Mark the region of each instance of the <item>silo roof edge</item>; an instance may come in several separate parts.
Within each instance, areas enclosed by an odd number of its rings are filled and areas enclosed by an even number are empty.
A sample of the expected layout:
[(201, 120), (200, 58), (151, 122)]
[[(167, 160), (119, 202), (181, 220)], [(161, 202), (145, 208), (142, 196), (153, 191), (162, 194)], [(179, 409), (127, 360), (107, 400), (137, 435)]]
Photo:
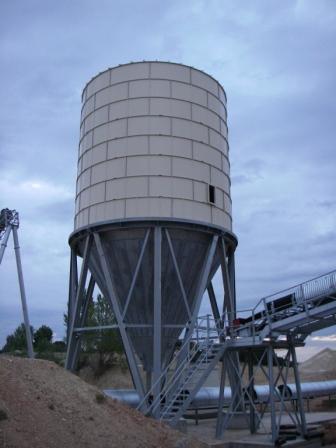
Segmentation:
[(176, 65), (186, 67), (192, 69), (201, 73), (207, 76), (215, 81), (220, 87), (223, 91), (225, 96), (225, 100), (227, 101), (227, 97), (226, 92), (224, 88), (220, 82), (213, 76), (202, 70), (186, 64), (175, 62), (160, 60), (144, 60), (140, 61), (134, 61), (127, 63), (119, 64), (115, 66), (109, 67), (106, 69), (101, 71), (90, 79), (85, 85), (82, 91), (82, 98), (84, 93), (84, 92), (88, 85), (96, 78), (102, 74), (106, 72), (120, 67), (125, 66), (144, 63), (162, 63)]

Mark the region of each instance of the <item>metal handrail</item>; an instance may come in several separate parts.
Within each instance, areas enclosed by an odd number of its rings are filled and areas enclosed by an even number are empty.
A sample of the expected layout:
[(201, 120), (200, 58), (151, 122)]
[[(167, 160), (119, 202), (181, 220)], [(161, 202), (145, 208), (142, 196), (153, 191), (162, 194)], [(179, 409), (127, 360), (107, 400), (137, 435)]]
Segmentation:
[(335, 289), (336, 291), (336, 269), (325, 274), (315, 277), (314, 278), (300, 283), (288, 288), (278, 291), (267, 296), (262, 297), (253, 308), (254, 311), (264, 302), (268, 303), (274, 300), (268, 300), (279, 296), (281, 296), (291, 291), (295, 292), (294, 291), (300, 288), (301, 290), (306, 287), (306, 288), (314, 282), (318, 281), (322, 282), (328, 278), (330, 278), (334, 277), (334, 281)]
[[(159, 377), (154, 383), (151, 388), (145, 395), (137, 407), (138, 410), (141, 409), (144, 404), (145, 404), (152, 394), (154, 389), (160, 384), (161, 384), (163, 380), (166, 376), (168, 372), (174, 364), (177, 356), (180, 353), (187, 347), (190, 342), (192, 334), (186, 340), (172, 360), (166, 367)], [(146, 412), (149, 412), (154, 406), (154, 404), (156, 400), (153, 400), (153, 401), (150, 405)], [(181, 366), (181, 364), (178, 368), (178, 370)], [(161, 401), (161, 396), (160, 399)]]
[[(143, 398), (137, 407), (137, 409), (141, 409), (153, 393), (153, 390), (166, 378), (169, 371), (175, 364), (175, 362), (181, 352), (187, 349), (187, 354), (177, 368), (173, 377), (169, 378), (166, 382), (160, 393), (147, 408), (146, 411), (148, 413), (155, 409), (161, 402), (163, 398), (173, 387), (181, 376), (185, 369), (189, 364), (190, 361), (200, 349), (200, 338), (199, 333), (202, 331), (206, 331), (208, 336), (201, 339), (206, 348), (209, 344), (209, 340), (218, 339), (218, 328), (216, 320), (208, 315), (204, 317), (200, 317), (196, 320), (201, 323), (196, 325), (193, 331), (183, 344), (172, 360), (167, 366)], [(194, 340), (197, 342), (190, 350), (190, 342)], [(208, 327), (210, 322), (216, 325), (213, 327)], [(210, 337), (210, 332), (214, 332), (214, 336)], [(206, 320), (206, 325), (201, 325)], [(193, 337), (195, 333), (197, 337)], [(224, 329), (220, 331), (224, 332)]]
[[(164, 410), (161, 416), (160, 420), (163, 420), (164, 416), (168, 414), (169, 410), (171, 409), (174, 404), (174, 401), (178, 395), (181, 390), (182, 389), (183, 390), (184, 385), (188, 382), (189, 382), (192, 377), (196, 374), (196, 369), (187, 380), (185, 379), (183, 383), (180, 386), (178, 390), (179, 392), (175, 392), (172, 397), (172, 398), (169, 403)], [(197, 360), (197, 364), (201, 364), (204, 359), (207, 359), (208, 354), (206, 350)]]
[[(159, 405), (162, 400), (163, 396), (167, 396), (172, 389), (176, 383), (181, 377), (183, 373), (189, 365), (191, 361), (199, 350), (204, 348), (208, 348), (209, 344), (208, 340), (213, 338), (200, 338), (199, 332), (205, 328), (201, 325), (197, 325), (189, 338), (185, 342), (170, 364), (166, 370), (152, 387), (150, 392), (151, 394), (158, 382), (162, 381), (168, 372), (170, 367), (175, 363), (175, 360), (186, 347), (188, 349), (187, 354), (181, 363), (177, 368), (173, 377), (169, 378), (162, 389), (160, 394), (151, 404), (148, 411), (155, 409)], [(191, 349), (189, 343), (194, 340), (197, 342)], [(201, 322), (206, 319), (208, 323), (209, 321), (208, 315), (206, 318), (200, 318)], [(196, 333), (196, 338), (192, 338), (194, 333)]]
[[(336, 269), (326, 274), (314, 278), (304, 282), (265, 297), (261, 298), (254, 308), (250, 309), (238, 310), (235, 313), (250, 312), (252, 317), (251, 321), (245, 324), (240, 325), (237, 329), (231, 327), (231, 334), (235, 335), (245, 329), (252, 329), (253, 336), (257, 335), (255, 325), (260, 318), (255, 320), (255, 315), (262, 313), (263, 317), (268, 321), (269, 325), (272, 325), (272, 321), (276, 320), (275, 318), (281, 315), (282, 316), (291, 310), (303, 305), (305, 309), (307, 304), (311, 303), (318, 300), (328, 294), (332, 294), (336, 293)], [(277, 299), (286, 296), (293, 295), (293, 300), (292, 307), (288, 307), (278, 308), (277, 311), (271, 313), (267, 305), (272, 304)], [(263, 307), (256, 312), (262, 303)]]

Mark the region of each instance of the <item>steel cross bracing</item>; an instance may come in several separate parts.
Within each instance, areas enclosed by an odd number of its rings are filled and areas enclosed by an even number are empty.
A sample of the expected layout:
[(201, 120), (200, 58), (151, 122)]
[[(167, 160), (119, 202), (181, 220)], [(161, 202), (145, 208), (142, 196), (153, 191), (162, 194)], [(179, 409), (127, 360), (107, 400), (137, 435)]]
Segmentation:
[[(230, 405), (225, 415), (221, 412), (224, 404), (220, 401), (217, 429), (217, 438), (228, 428), (231, 420), (239, 413), (243, 415), (249, 423), (251, 433), (261, 428), (267, 432), (263, 419), (266, 409), (270, 408), (272, 441), (276, 441), (280, 437), (282, 416), (286, 413), (301, 435), (305, 435), (306, 427), (295, 350), (295, 346), (302, 344), (309, 331), (319, 323), (318, 328), (335, 324), (330, 315), (336, 312), (336, 294), (335, 271), (262, 300), (263, 308), (260, 312), (257, 307), (250, 311), (250, 316), (243, 318), (237, 317), (226, 322), (209, 317), (199, 318), (192, 334), (157, 381), (161, 386), (161, 395), (154, 398), (153, 391), (157, 384), (146, 394), (140, 404), (139, 409), (148, 407), (146, 413), (166, 421), (174, 426), (184, 414), (195, 396), (218, 361), (222, 360), (224, 368), (220, 389), (224, 390), (228, 372), (234, 372), (240, 386), (233, 392)], [(258, 411), (255, 398), (252, 393), (255, 374), (258, 369), (263, 372), (270, 388), (269, 400), (262, 411)], [(293, 368), (298, 395), (298, 406), (294, 410), (286, 403), (287, 381), (289, 368)], [(238, 365), (234, 357), (247, 351), (250, 357), (243, 366)], [(288, 350), (283, 359), (277, 356), (276, 349)], [(244, 384), (245, 367), (249, 368), (247, 384)], [(280, 394), (278, 388), (279, 381), (283, 386)], [(278, 369), (277, 374), (273, 372), (274, 366)], [(304, 326), (304, 333), (298, 323)], [(259, 359), (254, 359), (258, 352)], [(179, 355), (184, 352), (184, 357)]]
[[(171, 362), (162, 373), (156, 382), (143, 398), (138, 406), (138, 409), (146, 409), (146, 414), (155, 416), (161, 420), (165, 420), (172, 426), (176, 425), (185, 412), (210, 373), (222, 358), (227, 350), (232, 353), (230, 366), (226, 368), (227, 373), (231, 371), (240, 379), (239, 370), (239, 365), (236, 361), (235, 356), (237, 350), (250, 346), (258, 347), (264, 344), (259, 340), (252, 341), (252, 338), (236, 339), (228, 334), (229, 327), (223, 327), (223, 321), (208, 316), (198, 317), (193, 331), (186, 340)], [(233, 400), (236, 409), (241, 409), (241, 387), (232, 388), (234, 395)], [(160, 395), (155, 397), (154, 392), (158, 384), (162, 385)]]
[[(284, 397), (279, 395), (277, 386), (280, 379), (287, 383), (288, 370), (289, 366), (293, 366), (293, 361), (287, 362), (288, 355), (286, 355), (286, 362), (281, 364), (281, 370), (274, 381), (273, 376), (273, 371), (265, 369), (262, 364), (264, 360), (273, 366), (273, 360), (279, 365), (280, 361), (275, 353), (274, 348), (287, 349), (291, 356), (295, 356), (292, 351), (294, 345), (283, 341), (275, 346), (268, 341), (263, 341), (259, 338), (244, 337), (236, 339), (228, 334), (228, 328), (221, 328), (218, 321), (208, 315), (198, 319), (192, 335), (184, 344), (158, 380), (161, 385), (161, 392), (159, 397), (155, 397), (153, 393), (158, 384), (154, 384), (138, 405), (138, 409), (146, 409), (146, 415), (153, 415), (174, 427), (185, 413), (212, 370), (221, 359), (225, 368), (224, 380), (221, 388), (225, 389), (229, 370), (233, 371), (239, 380), (239, 388), (232, 389), (230, 404), (224, 420), (223, 412), (219, 412), (217, 428), (217, 437), (220, 437), (224, 430), (228, 428), (233, 417), (238, 413), (243, 415), (248, 422), (253, 417), (253, 428), (265, 428), (263, 418), (267, 405), (262, 413), (258, 412), (252, 392), (254, 384), (254, 376), (259, 367), (264, 372), (274, 397), (270, 395), (270, 402), (281, 401), (281, 407), (280, 416), (274, 418), (274, 434), (278, 434), (282, 416), (286, 411), (291, 417), (297, 413), (289, 411)], [(236, 361), (235, 356), (239, 353), (244, 352), (248, 349), (252, 355), (261, 350), (263, 354), (257, 362), (253, 360), (249, 365), (258, 364), (254, 373), (249, 372), (249, 384), (244, 385), (245, 366), (241, 367)], [(286, 366), (286, 379), (281, 371)], [(220, 401), (219, 409), (223, 409), (224, 403)], [(180, 358), (180, 352), (186, 352), (185, 356)], [(270, 414), (275, 415), (274, 408)], [(224, 393), (220, 393), (220, 397), (224, 397)]]
[[(287, 416), (291, 426), (295, 429), (296, 433), (303, 437), (307, 434), (307, 428), (303, 406), (303, 402), (295, 350), (295, 343), (290, 339), (278, 343), (270, 342), (260, 342), (259, 346), (242, 347), (238, 348), (240, 357), (240, 368), (236, 372), (240, 379), (242, 394), (238, 397), (231, 396), (231, 401), (224, 403), (224, 396), (220, 395), (216, 432), (217, 439), (221, 437), (225, 430), (230, 428), (231, 421), (238, 417), (245, 420), (246, 426), (250, 428), (251, 433), (257, 433), (271, 434), (271, 441), (276, 443), (285, 438), (288, 424), (284, 427), (284, 417)], [(264, 396), (259, 397), (255, 383), (256, 377), (260, 382), (260, 374), (268, 384), (268, 393)], [(292, 368), (297, 392), (296, 401), (296, 406), (291, 399), (291, 394), (288, 387), (289, 373)], [(226, 367), (236, 367), (231, 364), (230, 351), (226, 351), (223, 356)], [(277, 349), (281, 349), (282, 355), (277, 355)], [(223, 381), (225, 387), (226, 374)], [(239, 410), (237, 403), (241, 405)]]
[[(271, 441), (276, 443), (283, 437), (281, 421), (286, 413), (300, 436), (305, 436), (307, 432), (295, 347), (303, 344), (306, 337), (314, 331), (334, 325), (336, 321), (336, 270), (263, 299), (251, 310), (236, 313), (235, 319), (227, 323), (227, 336), (231, 337), (236, 351), (240, 357), (246, 357), (245, 363), (238, 370), (231, 362), (228, 350), (224, 351), (222, 360), (223, 366), (216, 434), (219, 439), (232, 420), (243, 408), (243, 414), (249, 422), (251, 433), (262, 427), (267, 432), (262, 420), (267, 408), (270, 412)], [(236, 401), (233, 393), (231, 403), (224, 414), (224, 392), (226, 377), (226, 369), (230, 368), (236, 370), (242, 392)], [(256, 399), (252, 393), (254, 385), (255, 374), (258, 369), (263, 372), (269, 385), (269, 397), (263, 410), (258, 412)], [(286, 401), (288, 390), (288, 373), (289, 367), (293, 369), (297, 393), (297, 406), (291, 409)], [(281, 348), (287, 350), (287, 354), (280, 359), (277, 355), (276, 350)], [(248, 366), (248, 381), (244, 370)], [(242, 405), (239, 410), (237, 403)], [(278, 388), (279, 380), (282, 384)]]
[[(216, 364), (221, 360), (222, 370), (220, 390), (224, 392), (225, 382), (229, 379), (232, 392), (231, 404), (225, 416), (222, 411), (224, 404), (220, 394), (217, 436), (219, 437), (237, 414), (244, 415), (250, 422), (251, 432), (263, 426), (262, 416), (266, 413), (257, 411), (255, 399), (249, 391), (254, 379), (253, 362), (249, 364), (249, 383), (245, 386), (239, 358), (247, 350), (264, 350), (263, 362), (269, 363), (267, 369), (257, 363), (257, 367), (264, 372), (270, 388), (269, 401), (267, 405), (271, 412), (272, 439), (275, 443), (280, 433), (282, 416), (285, 412), (296, 421), (299, 433), (304, 434), (306, 430), (294, 347), (303, 343), (308, 334), (335, 323), (336, 305), (336, 271), (263, 299), (251, 310), (236, 311), (235, 302), (234, 267), (233, 251), (228, 255), (223, 236), (213, 233), (208, 240), (208, 246), (194, 293), (193, 309), (191, 309), (179, 263), (172, 242), (169, 226), (155, 224), (144, 228), (143, 238), (126, 298), (118, 297), (112, 270), (103, 231), (88, 231), (82, 240), (81, 255), (83, 259), (80, 276), (77, 272), (76, 250), (72, 249), (69, 301), (68, 349), (66, 367), (74, 370), (77, 361), (80, 345), (80, 335), (87, 331), (99, 331), (109, 328), (119, 329), (123, 342), (133, 380), (141, 401), (139, 408), (146, 414), (175, 425), (186, 410)], [(126, 318), (131, 305), (135, 287), (148, 247), (152, 247), (154, 287), (153, 322), (148, 324), (131, 322)], [(187, 320), (186, 324), (163, 323), (162, 305), (162, 256), (163, 239), (168, 248)], [(118, 324), (104, 327), (85, 328), (86, 314), (95, 283), (109, 300)], [(129, 332), (132, 328), (153, 329), (153, 367), (145, 385), (139, 369), (140, 365)], [(297, 387), (298, 411), (291, 412), (284, 400), (279, 396), (277, 384), (281, 380), (286, 388), (287, 374), (273, 372), (272, 366), (277, 362), (276, 350), (280, 348), (288, 350), (289, 354), (279, 366), (293, 367)], [(184, 331), (181, 346), (167, 366), (162, 364), (162, 345), (160, 341), (166, 328), (178, 328)], [(223, 310), (219, 310), (211, 279), (214, 273), (213, 263), (215, 259), (221, 268), (224, 290)], [(202, 319), (197, 317), (203, 295), (207, 289), (213, 315)], [(96, 258), (90, 259), (92, 250)]]
[[(76, 368), (81, 342), (81, 335), (85, 332), (115, 328), (120, 332), (133, 381), (136, 389), (142, 399), (150, 393), (154, 400), (159, 400), (166, 382), (165, 372), (167, 363), (162, 348), (167, 332), (175, 331), (177, 342), (179, 334), (183, 334), (182, 350), (178, 351), (176, 365), (186, 366), (190, 352), (188, 344), (197, 327), (197, 318), (204, 293), (208, 289), (209, 298), (216, 321), (216, 325), (220, 328), (218, 316), (225, 314), (231, 321), (233, 317), (234, 301), (234, 265), (233, 258), (234, 244), (229, 242), (224, 233), (207, 229), (201, 234), (204, 254), (196, 260), (199, 266), (192, 285), (188, 279), (189, 271), (194, 267), (185, 263), (187, 259), (183, 247), (183, 236), (177, 235), (181, 228), (181, 224), (171, 223), (164, 225), (152, 224), (138, 224), (137, 233), (138, 248), (134, 256), (133, 267), (128, 278), (129, 285), (121, 296), (112, 255), (113, 248), (108, 244), (108, 238), (113, 236), (114, 228), (101, 228), (84, 233), (72, 248), (69, 291), (66, 369), (72, 370)], [(116, 324), (100, 327), (86, 327), (88, 306), (91, 302), (95, 283), (109, 302), (116, 318)], [(144, 279), (153, 280), (153, 305), (143, 305), (145, 316), (153, 316), (148, 322), (134, 319), (134, 305), (135, 295), (139, 293), (139, 282)], [(139, 329), (140, 339), (142, 334), (152, 335), (152, 366), (146, 369), (135, 346), (138, 342), (132, 336), (133, 329)], [(179, 306), (184, 313), (183, 322), (179, 316), (177, 322), (172, 319), (167, 321), (167, 294), (167, 278), (162, 279), (167, 265), (170, 270), (168, 281), (174, 281), (176, 290), (171, 298), (170, 309)], [(220, 312), (210, 280), (220, 265), (222, 271), (225, 293), (223, 308)], [(204, 342), (209, 344), (206, 352), (202, 351), (202, 356), (196, 364), (199, 368), (202, 357), (206, 353), (205, 367), (212, 369), (220, 356), (212, 339)], [(160, 418), (161, 414), (158, 407), (151, 407), (154, 418)], [(77, 254), (83, 258), (80, 273), (77, 267)], [(147, 400), (142, 400), (141, 410), (145, 411), (150, 404)], [(187, 377), (185, 368), (180, 375), (176, 374), (176, 378)], [(146, 374), (145, 382), (141, 371), (142, 367)], [(175, 297), (180, 297), (179, 303), (174, 303)], [(126, 230), (133, 229), (130, 223)], [(150, 256), (153, 261), (151, 265), (148, 261)], [(137, 315), (144, 311), (139, 308)], [(133, 306), (133, 316), (129, 313)], [(196, 261), (190, 258), (191, 265)], [(174, 345), (170, 351), (174, 353)]]

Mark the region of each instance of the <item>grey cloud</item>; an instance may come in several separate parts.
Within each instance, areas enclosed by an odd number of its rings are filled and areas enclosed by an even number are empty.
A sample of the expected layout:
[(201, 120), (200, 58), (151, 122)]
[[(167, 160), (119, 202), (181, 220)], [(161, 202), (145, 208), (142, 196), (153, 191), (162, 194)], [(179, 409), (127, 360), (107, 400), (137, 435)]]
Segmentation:
[(335, 208), (336, 206), (336, 201), (331, 201), (325, 200), (327, 201), (321, 201), (316, 204), (317, 205), (322, 208), (331, 209)]
[(242, 174), (240, 175), (235, 175), (231, 177), (232, 186), (233, 185), (240, 184), (244, 184), (251, 183), (252, 181), (251, 177), (250, 177), (247, 175)]
[[(262, 179), (263, 175), (263, 172), (265, 168), (265, 161), (259, 158), (254, 158), (248, 160), (244, 162), (240, 162), (238, 165), (238, 169), (240, 170), (241, 174), (233, 175), (231, 179), (233, 185), (237, 184), (241, 184), (252, 183), (257, 180)], [(232, 167), (232, 171), (235, 172), (235, 166), (233, 163)]]
[(36, 212), (39, 216), (43, 217), (43, 220), (55, 222), (61, 222), (68, 221), (69, 217), (74, 214), (74, 199), (69, 199), (69, 200), (58, 202), (37, 207)]

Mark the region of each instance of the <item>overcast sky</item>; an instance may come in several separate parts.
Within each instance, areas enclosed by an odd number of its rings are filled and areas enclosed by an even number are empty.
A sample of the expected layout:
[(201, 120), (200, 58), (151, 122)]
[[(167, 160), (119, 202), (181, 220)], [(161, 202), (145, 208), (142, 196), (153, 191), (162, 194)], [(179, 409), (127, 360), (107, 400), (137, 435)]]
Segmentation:
[[(192, 65), (213, 75), (227, 91), (234, 228), (239, 240), (236, 262), (238, 307), (252, 306), (262, 296), (336, 268), (336, 147), (336, 2), (332, 0), (183, 0), (71, 0), (2, 0), (0, 4), (0, 207), (17, 208), (21, 217), (20, 233), (25, 280), (31, 321), (35, 328), (45, 323), (53, 328), (58, 339), (64, 337), (62, 317), (67, 301), (69, 253), (67, 239), (73, 227), (73, 218), (81, 91), (90, 78), (107, 67), (138, 60), (167, 60)], [(11, 241), (0, 269), (0, 343), (22, 320), (18, 287)], [(311, 348), (335, 344), (332, 337), (324, 337), (322, 341), (311, 341)], [(332, 327), (324, 334), (336, 333)]]

